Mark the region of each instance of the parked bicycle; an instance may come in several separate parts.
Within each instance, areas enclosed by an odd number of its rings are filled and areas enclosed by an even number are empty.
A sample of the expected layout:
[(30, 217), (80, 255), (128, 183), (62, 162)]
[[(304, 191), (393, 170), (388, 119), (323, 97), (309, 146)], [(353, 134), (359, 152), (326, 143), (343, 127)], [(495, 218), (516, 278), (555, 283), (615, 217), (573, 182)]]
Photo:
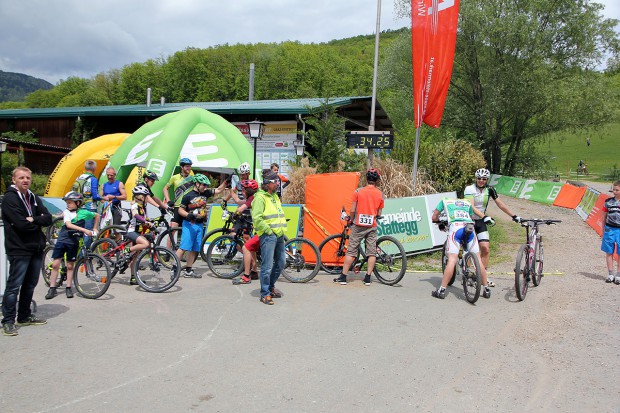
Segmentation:
[(515, 288), (517, 296), (520, 301), (524, 300), (528, 291), (530, 279), (535, 287), (539, 285), (543, 276), (543, 264), (544, 258), (542, 237), (539, 226), (542, 224), (550, 225), (562, 222), (561, 220), (539, 219), (527, 219), (521, 218), (521, 225), (525, 228), (526, 236), (526, 243), (520, 246), (516, 259), (515, 270)]
[[(318, 249), (312, 241), (302, 237), (285, 240), (285, 265), (281, 275), (290, 282), (297, 283), (304, 283), (313, 279), (321, 268), (320, 254)], [(211, 271), (220, 278), (231, 279), (241, 275), (244, 269), (242, 250), (244, 243), (243, 235), (239, 231), (233, 235), (222, 235), (213, 240), (208, 246), (205, 260)], [(257, 262), (261, 260), (260, 249), (257, 253)], [(243, 215), (235, 219), (247, 219)]]
[[(74, 265), (73, 281), (76, 289), (79, 294), (85, 298), (94, 299), (101, 297), (108, 289), (112, 278), (110, 265), (106, 259), (92, 250), (84, 247), (84, 241), (82, 236), (80, 236), (78, 250), (77, 259)], [(45, 249), (41, 272), (43, 280), (49, 287), (53, 261), (52, 256), (54, 245), (48, 245)], [(67, 271), (65, 258), (63, 259), (58, 272), (57, 287), (60, 287), (67, 280)]]
[(213, 236), (217, 237), (220, 235), (227, 235), (231, 233), (233, 229), (238, 218), (238, 215), (228, 210), (227, 205), (222, 204), (222, 215), (221, 217), (224, 222), (223, 226), (219, 228), (216, 228), (206, 233), (203, 237), (201, 245), (200, 254), (201, 259), (205, 262), (207, 262), (207, 251), (210, 243), (211, 243), (210, 239), (214, 239)]
[[(465, 297), (469, 303), (474, 304), (478, 299), (480, 295), (482, 283), (481, 278), (481, 264), (476, 254), (469, 251), (467, 245), (471, 235), (475, 236), (473, 224), (467, 224), (465, 227), (465, 233), (461, 238), (461, 243), (457, 262), (455, 265), (453, 276), (447, 285), (453, 285), (457, 275), (461, 275), (462, 284)], [(442, 272), (444, 271), (447, 263), (447, 240), (442, 251)], [(439, 229), (443, 231), (447, 232), (449, 227), (447, 221), (438, 221)]]
[[(119, 273), (124, 273), (135, 258), (133, 272), (140, 287), (149, 292), (162, 292), (166, 291), (175, 285), (179, 278), (181, 270), (180, 261), (174, 252), (166, 247), (157, 244), (153, 237), (155, 233), (149, 232), (142, 234), (149, 242), (149, 247), (132, 253), (129, 259), (124, 259), (125, 252), (129, 250), (132, 242), (126, 235), (126, 231), (118, 234), (122, 236), (120, 242), (109, 238), (99, 238), (91, 245), (91, 249), (97, 252), (109, 262), (112, 268), (111, 279)], [(155, 224), (162, 218), (160, 217), (150, 221)]]
[[(373, 273), (380, 282), (387, 285), (394, 285), (401, 281), (406, 271), (407, 265), (407, 260), (405, 251), (403, 246), (396, 238), (389, 236), (382, 236), (377, 239), (377, 250), (376, 261)], [(345, 224), (341, 233), (331, 235), (324, 239), (319, 246), (321, 262), (321, 269), (330, 274), (340, 274), (341, 272), (348, 246), (350, 226)], [(368, 259), (361, 244), (359, 252), (350, 269), (357, 274), (365, 270)], [(377, 219), (382, 218), (378, 215)]]

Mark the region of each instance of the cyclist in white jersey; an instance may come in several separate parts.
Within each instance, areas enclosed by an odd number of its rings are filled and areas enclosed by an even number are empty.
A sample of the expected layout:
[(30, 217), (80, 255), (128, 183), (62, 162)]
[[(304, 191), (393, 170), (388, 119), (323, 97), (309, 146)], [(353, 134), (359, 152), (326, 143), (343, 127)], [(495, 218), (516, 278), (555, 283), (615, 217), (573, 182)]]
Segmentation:
[[(514, 214), (512, 212), (504, 202), (500, 200), (496, 191), (492, 186), (486, 185), (490, 176), (490, 171), (484, 168), (475, 171), (476, 183), (466, 187), (464, 191), (464, 198), (470, 201), (472, 205), (474, 213), (474, 226), (480, 249), (481, 262), (485, 269), (488, 267), (490, 244), (490, 239), (487, 227), (495, 225), (494, 219), (486, 214), (488, 204), (490, 199), (494, 200), (499, 209), (508, 215), (516, 222), (519, 223), (521, 218)], [(495, 286), (494, 282), (488, 281), (491, 287)]]
[[(432, 292), (432, 296), (437, 298), (444, 299), (447, 293), (446, 289), (450, 279), (452, 278), (455, 266), (458, 260), (458, 256), (463, 238), (467, 236), (467, 247), (470, 252), (476, 254), (480, 261), (479, 245), (475, 235), (471, 229), (467, 231), (467, 225), (471, 226), (473, 222), (471, 218), (473, 211), (472, 206), (468, 200), (460, 199), (446, 199), (439, 202), (432, 215), (432, 221), (437, 222), (442, 213), (446, 215), (449, 227), (446, 252), (448, 260), (445, 266), (441, 284), (439, 288)], [(491, 292), (488, 283), (486, 270), (483, 265), (481, 269), (481, 281), (484, 288), (483, 297), (490, 298)]]

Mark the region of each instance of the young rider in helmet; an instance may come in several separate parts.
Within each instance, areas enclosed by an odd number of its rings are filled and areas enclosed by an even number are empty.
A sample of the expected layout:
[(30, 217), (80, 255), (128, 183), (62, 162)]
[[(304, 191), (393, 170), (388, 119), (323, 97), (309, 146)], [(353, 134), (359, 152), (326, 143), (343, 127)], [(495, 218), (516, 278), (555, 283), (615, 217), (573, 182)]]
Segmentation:
[[(194, 174), (191, 169), (192, 165), (192, 161), (188, 158), (181, 158), (179, 164), (181, 169), (179, 174), (173, 175), (163, 189), (164, 199), (165, 203), (169, 205), (170, 199), (169, 190), (172, 186), (174, 193), (174, 212), (173, 217), (170, 222), (170, 227), (175, 228), (182, 224), (183, 219), (177, 211), (183, 197), (188, 193), (193, 190), (194, 186), (193, 178)], [(170, 245), (170, 240), (168, 242)]]
[(358, 250), (362, 240), (365, 240), (366, 252), (368, 259), (367, 273), (364, 279), (364, 284), (368, 286), (371, 282), (370, 277), (374, 269), (376, 258), (377, 224), (377, 216), (380, 216), (384, 205), (384, 195), (377, 187), (380, 175), (376, 169), (372, 168), (366, 172), (367, 184), (365, 187), (359, 188), (353, 193), (353, 200), (349, 217), (347, 217), (351, 226), (349, 245), (347, 253), (344, 260), (342, 274), (333, 280), (335, 283), (339, 283), (343, 285), (347, 284), (347, 276), (350, 268), (358, 253)]
[(79, 237), (84, 235), (92, 237), (96, 236), (96, 231), (85, 228), (86, 221), (94, 220), (94, 229), (98, 227), (100, 215), (85, 208), (83, 208), (84, 198), (82, 194), (74, 191), (70, 191), (62, 198), (66, 203), (67, 208), (63, 211), (63, 225), (59, 233), (52, 255), (53, 263), (50, 278), (50, 287), (45, 297), (47, 299), (53, 299), (57, 294), (57, 282), (58, 274), (62, 259), (66, 257), (67, 276), (66, 285), (66, 294), (67, 298), (72, 298), (73, 294), (72, 289), (74, 266), (77, 256), (79, 244)]
[(178, 211), (180, 215), (184, 220), (182, 223), (182, 231), (180, 247), (176, 252), (180, 261), (186, 251), (187, 252), (186, 265), (184, 276), (188, 278), (201, 278), (202, 275), (194, 272), (192, 266), (202, 246), (202, 240), (204, 228), (203, 224), (206, 218), (208, 205), (207, 200), (214, 195), (223, 191), (224, 184), (214, 190), (207, 189), (210, 182), (206, 176), (201, 174), (197, 174), (193, 176), (194, 182), (194, 189), (182, 198)]
[(249, 180), (251, 168), (248, 162), (242, 162), (237, 169), (238, 175), (233, 175), (230, 179), (230, 187), (231, 189), (230, 194), (223, 199), (223, 205), (225, 206), (227, 201), (232, 197), (233, 201), (240, 206), (245, 202), (241, 182), (245, 180)]
[(258, 274), (256, 270), (256, 253), (260, 245), (260, 241), (257, 235), (250, 237), (252, 220), (251, 213), (251, 204), (254, 198), (254, 194), (258, 191), (259, 187), (258, 183), (254, 180), (245, 180), (241, 182), (245, 200), (244, 204), (238, 207), (235, 213), (239, 216), (235, 224), (233, 232), (242, 231), (245, 243), (242, 248), (244, 264), (244, 272), (240, 279), (233, 280), (233, 284), (245, 284), (250, 283), (252, 279), (258, 279)]
[[(475, 183), (465, 188), (464, 193), (464, 199), (468, 200), (472, 205), (474, 213), (474, 226), (479, 245), (482, 264), (486, 269), (488, 267), (490, 244), (490, 239), (487, 227), (495, 225), (494, 219), (486, 215), (489, 199), (493, 199), (499, 208), (516, 222), (520, 222), (521, 218), (514, 214), (512, 212), (499, 197), (496, 191), (493, 187), (488, 185), (488, 181), (491, 175), (489, 170), (482, 168), (475, 171)], [(495, 286), (494, 282), (488, 281), (491, 287)]]
[[(150, 193), (149, 188), (141, 184), (136, 186), (132, 189), (133, 199), (131, 206), (131, 216), (127, 232), (127, 237), (134, 243), (129, 250), (120, 260), (127, 261), (134, 252), (143, 250), (149, 247), (149, 242), (142, 234), (152, 227), (152, 223), (147, 220), (146, 200)], [(137, 285), (133, 264), (135, 256), (129, 264), (131, 270), (130, 285)]]
[(151, 188), (155, 183), (155, 182), (159, 180), (157, 174), (149, 170), (146, 170), (143, 175), (143, 185), (147, 188), (149, 193), (146, 198), (146, 202), (154, 206), (159, 208), (162, 213), (163, 213), (168, 209), (168, 205), (158, 198), (154, 194)]

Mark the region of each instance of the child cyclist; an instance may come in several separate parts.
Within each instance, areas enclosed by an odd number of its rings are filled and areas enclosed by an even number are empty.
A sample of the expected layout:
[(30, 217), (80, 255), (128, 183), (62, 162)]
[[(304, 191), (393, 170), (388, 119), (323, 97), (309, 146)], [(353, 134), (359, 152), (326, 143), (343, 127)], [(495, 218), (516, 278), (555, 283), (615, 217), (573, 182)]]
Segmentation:
[(244, 242), (242, 249), (244, 265), (244, 273), (240, 279), (233, 280), (233, 284), (246, 284), (250, 283), (252, 279), (258, 279), (258, 274), (256, 270), (256, 253), (261, 244), (258, 236), (251, 237), (251, 225), (252, 219), (250, 210), (254, 195), (259, 188), (258, 183), (254, 180), (241, 180), (242, 189), (245, 201), (242, 205), (238, 207), (236, 213), (239, 217), (232, 232), (242, 231)]
[[(440, 287), (436, 290), (432, 292), (432, 296), (437, 298), (444, 299), (446, 295), (446, 288), (453, 274), (455, 266), (458, 260), (458, 255), (463, 238), (467, 236), (467, 247), (469, 251), (476, 254), (480, 263), (480, 249), (473, 228), (473, 221), (471, 217), (474, 212), (471, 203), (464, 199), (449, 199), (445, 198), (439, 203), (433, 212), (432, 221), (437, 223), (441, 213), (445, 211), (448, 219), (449, 228), (446, 253), (448, 258), (444, 271)], [(482, 285), (484, 286), (483, 297), (490, 298), (491, 292), (488, 283), (486, 270), (482, 264), (480, 267), (481, 271)], [(472, 227), (470, 232), (465, 230), (468, 224)]]
[(613, 258), (614, 250), (620, 255), (620, 180), (613, 182), (612, 192), (615, 195), (605, 200), (603, 208), (603, 214), (602, 218), (604, 225), (604, 231), (601, 249), (606, 255), (606, 261), (608, 272), (608, 277), (605, 281), (609, 283), (613, 282), (620, 286), (620, 260), (618, 261), (617, 270), (614, 277), (614, 268)]
[[(130, 248), (128, 252), (121, 258), (120, 264), (126, 263), (134, 252), (143, 250), (149, 247), (149, 242), (142, 234), (148, 229), (152, 227), (152, 223), (147, 221), (146, 204), (147, 197), (150, 193), (149, 188), (143, 185), (137, 185), (132, 189), (133, 199), (131, 206), (131, 217), (128, 225), (127, 238), (131, 240), (134, 244)], [(135, 256), (129, 264), (131, 273), (130, 280), (130, 285), (138, 285), (135, 276), (135, 270), (133, 264)]]
[(66, 291), (67, 298), (73, 298), (73, 294), (72, 289), (74, 266), (77, 256), (79, 244), (79, 238), (85, 235), (91, 237), (96, 236), (96, 231), (84, 228), (87, 220), (94, 220), (94, 229), (98, 226), (100, 217), (98, 213), (93, 212), (83, 208), (84, 200), (83, 195), (77, 192), (70, 191), (62, 198), (66, 203), (67, 208), (63, 212), (63, 225), (59, 233), (52, 255), (53, 263), (50, 278), (50, 287), (45, 297), (47, 299), (53, 299), (57, 294), (57, 280), (59, 270), (63, 257), (66, 261), (67, 274)]

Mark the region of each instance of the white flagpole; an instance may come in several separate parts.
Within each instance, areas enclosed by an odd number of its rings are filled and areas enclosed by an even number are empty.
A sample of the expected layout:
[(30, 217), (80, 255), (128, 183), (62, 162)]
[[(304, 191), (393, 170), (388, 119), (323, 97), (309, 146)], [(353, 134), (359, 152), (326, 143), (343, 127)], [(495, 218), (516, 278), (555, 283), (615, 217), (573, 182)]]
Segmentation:
[[(371, 115), (370, 122), (368, 130), (371, 132), (375, 131), (375, 108), (376, 104), (377, 84), (378, 61), (379, 53), (380, 26), (381, 6), (381, 0), (377, 0), (377, 8), (376, 31), (374, 57), (373, 80), (372, 90), (371, 109)], [(368, 168), (371, 168), (373, 163), (374, 157), (374, 149), (368, 149), (368, 162), (367, 164)]]

